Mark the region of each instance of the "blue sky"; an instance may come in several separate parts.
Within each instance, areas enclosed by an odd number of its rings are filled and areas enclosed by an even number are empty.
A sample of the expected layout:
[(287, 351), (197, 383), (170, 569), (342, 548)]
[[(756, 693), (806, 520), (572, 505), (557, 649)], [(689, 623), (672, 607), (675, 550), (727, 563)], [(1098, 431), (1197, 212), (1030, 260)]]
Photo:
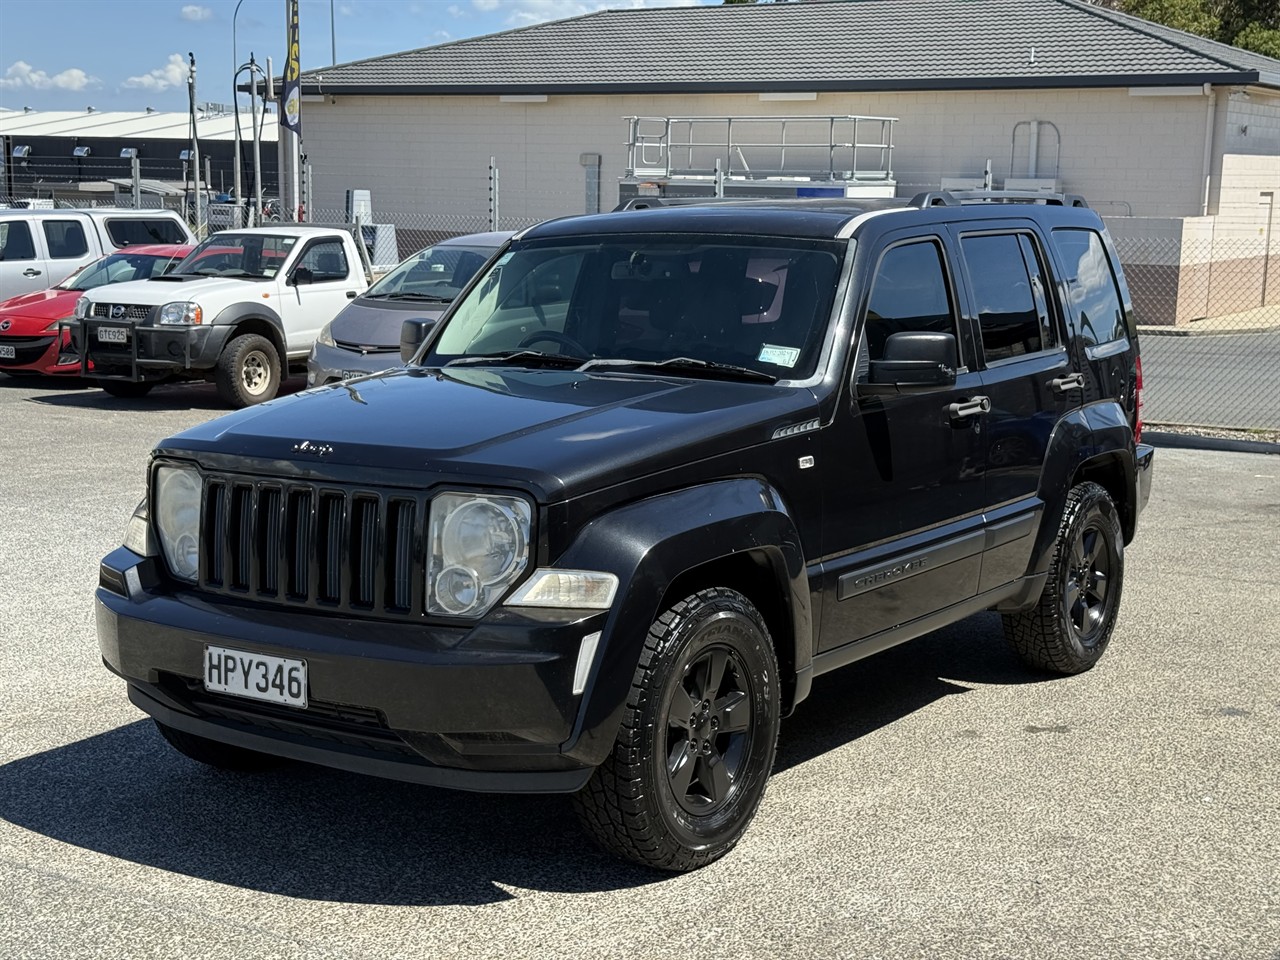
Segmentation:
[[(0, 0), (0, 107), (45, 110), (105, 110), (186, 110), (186, 53), (194, 52), (197, 63), (197, 100), (230, 103), (234, 60), (232, 38), (236, 0)], [(720, 0), (300, 0), (301, 60), (304, 70), (330, 65), (335, 33), (338, 63), (362, 59), (610, 8), (692, 5)], [(270, 55), (277, 75), (283, 70), (286, 0), (242, 0), (235, 21), (235, 56), (243, 63), (252, 51), (261, 63)], [(336, 29), (330, 34), (331, 10)]]

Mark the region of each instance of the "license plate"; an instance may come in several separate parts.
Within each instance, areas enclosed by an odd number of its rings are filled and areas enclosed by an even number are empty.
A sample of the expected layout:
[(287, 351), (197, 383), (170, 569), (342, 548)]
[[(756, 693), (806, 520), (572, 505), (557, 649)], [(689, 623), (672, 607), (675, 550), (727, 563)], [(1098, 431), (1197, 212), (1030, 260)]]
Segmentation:
[(305, 661), (282, 658), (206, 645), (204, 657), (204, 690), (267, 702), (305, 708), (307, 704), (307, 665)]
[(340, 370), (341, 379), (346, 380), (362, 377), (367, 375), (366, 371), (350, 370)]
[(98, 342), (123, 343), (127, 342), (128, 334), (127, 328), (121, 327), (99, 327), (97, 331)]
[(16, 348), (11, 345), (0, 345), (0, 358), (9, 359), (16, 359)]

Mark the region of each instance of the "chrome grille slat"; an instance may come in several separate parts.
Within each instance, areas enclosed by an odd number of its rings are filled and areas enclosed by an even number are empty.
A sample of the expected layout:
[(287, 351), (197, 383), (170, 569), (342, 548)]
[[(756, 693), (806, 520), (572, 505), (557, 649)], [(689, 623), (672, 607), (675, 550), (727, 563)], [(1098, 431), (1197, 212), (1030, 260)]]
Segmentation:
[(204, 590), (287, 607), (305, 607), (406, 618), (423, 616), (423, 546), (421, 525), (427, 513), (428, 496), (407, 490), (385, 491), (370, 488), (277, 479), (252, 480), (239, 475), (205, 473), (199, 587)]

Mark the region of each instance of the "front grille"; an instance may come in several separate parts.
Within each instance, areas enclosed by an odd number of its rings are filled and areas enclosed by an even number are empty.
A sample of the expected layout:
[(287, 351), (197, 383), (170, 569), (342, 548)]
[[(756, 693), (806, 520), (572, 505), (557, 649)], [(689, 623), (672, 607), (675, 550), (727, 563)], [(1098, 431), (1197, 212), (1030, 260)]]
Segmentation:
[(400, 345), (375, 345), (363, 344), (335, 339), (335, 345), (343, 349), (364, 354), (396, 353), (400, 350)]
[(270, 602), (346, 612), (404, 617), (420, 614), (423, 608), (422, 529), (428, 502), (419, 493), (273, 480), (251, 480), (229, 475), (205, 475), (199, 583), (204, 590)]
[(100, 303), (95, 303), (93, 306), (92, 317), (122, 320), (142, 320), (147, 318), (152, 307), (147, 305), (124, 305), (125, 313), (123, 317), (111, 317), (112, 308), (119, 305)]

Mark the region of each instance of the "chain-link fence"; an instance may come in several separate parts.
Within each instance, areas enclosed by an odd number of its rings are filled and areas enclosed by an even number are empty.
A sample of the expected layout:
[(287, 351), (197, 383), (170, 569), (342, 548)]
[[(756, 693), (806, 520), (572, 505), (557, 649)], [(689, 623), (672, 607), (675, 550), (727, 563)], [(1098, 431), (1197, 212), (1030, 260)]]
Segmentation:
[[(1144, 417), (1150, 423), (1275, 431), (1280, 430), (1280, 238), (1239, 236), (1240, 231), (1230, 231), (1228, 236), (1116, 237), (1140, 330), (1144, 378)], [(1127, 225), (1117, 225), (1113, 233), (1121, 233)], [(1214, 233), (1226, 232), (1220, 223)]]

